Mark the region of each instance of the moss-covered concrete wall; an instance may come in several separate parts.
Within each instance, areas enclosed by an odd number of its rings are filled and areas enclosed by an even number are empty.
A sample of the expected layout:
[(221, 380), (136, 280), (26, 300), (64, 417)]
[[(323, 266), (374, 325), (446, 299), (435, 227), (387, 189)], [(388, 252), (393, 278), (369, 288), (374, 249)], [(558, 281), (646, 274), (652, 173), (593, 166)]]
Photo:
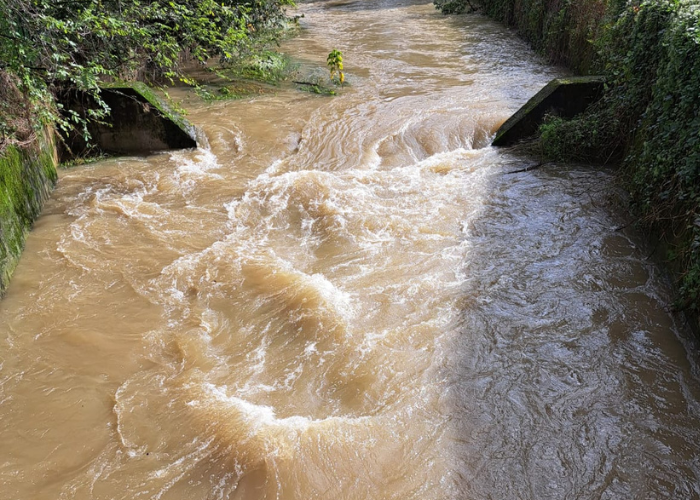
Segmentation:
[(44, 202), (48, 197), (57, 180), (56, 163), (57, 165), (56, 152), (52, 132), (45, 131), (32, 146), (21, 149), (15, 146), (8, 146), (0, 155), (0, 296), (5, 293), (10, 277), (16, 266), (23, 248), (26, 234), (34, 221), (39, 215)]

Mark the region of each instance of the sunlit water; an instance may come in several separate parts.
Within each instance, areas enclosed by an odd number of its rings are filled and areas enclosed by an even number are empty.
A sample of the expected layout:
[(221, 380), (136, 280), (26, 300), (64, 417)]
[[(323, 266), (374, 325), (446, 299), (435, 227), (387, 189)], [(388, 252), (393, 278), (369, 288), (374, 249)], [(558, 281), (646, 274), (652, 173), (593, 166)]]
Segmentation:
[(696, 344), (668, 311), (672, 293), (637, 236), (624, 229), (610, 171), (556, 164), (516, 174), (533, 160), (487, 147), (496, 127), (550, 79), (562, 73), (534, 56), (511, 32), (481, 16), (445, 18), (422, 0), (304, 3), (301, 35), (283, 46), (307, 71), (335, 47), (343, 51), (350, 86), (331, 99), (289, 89), (245, 101), (208, 104), (190, 100), (190, 117), (209, 139), (199, 150), (112, 160), (61, 172), (59, 186), (32, 233), (8, 294), (0, 305), (0, 497), (4, 500), (55, 499), (553, 499), (700, 499), (700, 388)]

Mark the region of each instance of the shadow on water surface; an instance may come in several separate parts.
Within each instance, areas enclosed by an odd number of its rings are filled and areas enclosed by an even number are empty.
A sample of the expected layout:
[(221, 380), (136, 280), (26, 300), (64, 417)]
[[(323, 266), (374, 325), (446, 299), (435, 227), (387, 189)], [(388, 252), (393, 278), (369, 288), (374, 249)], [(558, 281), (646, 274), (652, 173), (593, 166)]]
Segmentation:
[(700, 379), (698, 375), (698, 344), (668, 312), (670, 292), (665, 276), (647, 259), (649, 251), (634, 232), (614, 230), (622, 225), (611, 204), (614, 194), (612, 173), (585, 167), (552, 166), (538, 171), (495, 177), (481, 214), (469, 223), (466, 237), (471, 243), (464, 263), (465, 301), (460, 334), (451, 353), (450, 389), (460, 487), (464, 498), (514, 500), (539, 499), (700, 498)]
[(584, 168), (549, 169), (509, 176), (523, 161), (485, 146), (497, 125), (560, 70), (549, 68), (510, 33), (476, 16), (447, 20), (426, 3), (370, 2), (349, 17), (311, 3), (304, 21), (313, 27), (285, 45), (295, 56), (322, 61), (337, 40), (363, 80), (331, 100), (285, 91), (249, 101), (194, 105), (190, 117), (205, 128), (212, 148), (142, 159), (122, 159), (64, 172), (49, 216), (62, 221), (35, 233), (43, 248), (22, 260), (18, 273), (29, 270), (0, 310), (12, 333), (3, 344), (0, 369), (2, 394), (0, 491), (16, 499), (216, 498), (489, 499), (632, 498), (637, 491), (657, 493), (673, 483), (679, 498), (693, 498), (692, 479), (697, 477), (697, 385), (663, 308), (666, 293), (631, 236), (611, 230), (617, 224), (604, 208), (610, 174)]

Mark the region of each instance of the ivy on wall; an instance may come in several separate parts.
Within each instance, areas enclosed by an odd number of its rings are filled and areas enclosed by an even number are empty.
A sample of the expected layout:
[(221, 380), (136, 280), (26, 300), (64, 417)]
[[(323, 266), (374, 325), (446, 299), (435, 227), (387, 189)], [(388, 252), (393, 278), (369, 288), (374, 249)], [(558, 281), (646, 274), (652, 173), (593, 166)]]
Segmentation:
[[(679, 308), (700, 311), (700, 0), (481, 0), (479, 4), (485, 13), (515, 27), (538, 50), (554, 62), (564, 63), (581, 72), (600, 72), (606, 76), (607, 86), (603, 99), (579, 117), (569, 120), (553, 117), (541, 127), (541, 147), (546, 156), (559, 160), (619, 164), (622, 181), (631, 194), (632, 209), (639, 215), (642, 226), (656, 232), (669, 247), (667, 258), (678, 272), (680, 289)], [(466, 0), (450, 0), (450, 11), (460, 11), (457, 7), (466, 5)], [(437, 7), (445, 7), (447, 0), (435, 0)]]

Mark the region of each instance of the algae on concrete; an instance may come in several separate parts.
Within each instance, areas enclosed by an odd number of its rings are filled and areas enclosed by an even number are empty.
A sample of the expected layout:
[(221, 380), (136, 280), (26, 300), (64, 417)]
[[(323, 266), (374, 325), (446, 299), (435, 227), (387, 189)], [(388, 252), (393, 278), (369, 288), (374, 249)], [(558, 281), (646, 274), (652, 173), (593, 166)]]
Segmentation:
[(196, 138), (196, 132), (195, 128), (183, 115), (183, 114), (172, 109), (166, 101), (162, 99), (155, 93), (151, 87), (141, 82), (112, 82), (110, 83), (101, 84), (101, 88), (117, 91), (124, 89), (131, 89), (136, 92), (151, 105), (157, 109), (163, 116), (171, 120), (195, 140)]
[(24, 246), (26, 233), (40, 213), (44, 202), (48, 197), (57, 180), (56, 165), (57, 161), (52, 132), (46, 131), (39, 135), (36, 144), (22, 150), (14, 146), (9, 146), (0, 155), (0, 297), (4, 294), (9, 283), (10, 277), (16, 266)]
[(90, 120), (88, 111), (100, 108), (94, 98), (87, 93), (73, 89), (58, 97), (65, 109), (76, 113), (88, 121), (88, 128), (91, 138), (89, 143), (80, 131), (73, 131), (65, 140), (67, 147), (61, 151), (61, 160), (64, 161), (83, 156), (93, 156), (96, 148), (98, 154), (148, 154), (156, 151), (197, 147), (196, 129), (185, 117), (175, 111), (146, 85), (140, 82), (118, 82), (102, 85), (100, 93), (100, 97), (109, 109), (109, 115), (101, 121)]

